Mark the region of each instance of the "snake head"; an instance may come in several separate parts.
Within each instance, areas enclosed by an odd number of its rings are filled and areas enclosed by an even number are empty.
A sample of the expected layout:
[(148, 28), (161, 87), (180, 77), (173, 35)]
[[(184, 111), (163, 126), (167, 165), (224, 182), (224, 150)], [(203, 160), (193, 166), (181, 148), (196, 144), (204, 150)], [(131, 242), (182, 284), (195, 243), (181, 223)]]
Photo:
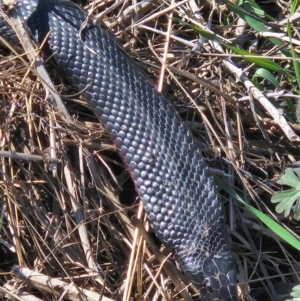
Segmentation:
[(204, 261), (202, 267), (203, 269), (201, 273), (193, 273), (192, 275), (188, 275), (192, 280), (194, 285), (198, 288), (201, 296), (201, 300), (210, 301), (237, 301), (236, 280), (236, 275), (234, 265), (234, 261), (231, 256), (225, 257), (220, 257), (216, 256), (214, 257), (207, 257)]
[(237, 300), (236, 285), (236, 276), (234, 268), (234, 262), (233, 258), (229, 257), (218, 257), (216, 256), (212, 258), (205, 258), (203, 265), (204, 288), (203, 293), (205, 297), (209, 300), (232, 301)]

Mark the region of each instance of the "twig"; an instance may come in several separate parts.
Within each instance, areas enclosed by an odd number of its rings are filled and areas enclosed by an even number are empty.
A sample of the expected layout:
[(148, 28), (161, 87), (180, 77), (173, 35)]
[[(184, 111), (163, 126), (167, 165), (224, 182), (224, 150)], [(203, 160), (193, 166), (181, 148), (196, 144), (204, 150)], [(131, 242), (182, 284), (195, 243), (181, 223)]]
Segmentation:
[(2, 151), (1, 149), (0, 153), (0, 157), (4, 157), (16, 159), (20, 160), (33, 161), (58, 162), (60, 161), (56, 158), (53, 158), (49, 157), (36, 155), (28, 154), (18, 152)]
[[(76, 301), (82, 301), (82, 297), (86, 298), (86, 300), (91, 301), (100, 301), (100, 294), (96, 293), (96, 292), (75, 286), (75, 284), (71, 283), (67, 283), (63, 281), (56, 279), (35, 271), (33, 271), (27, 268), (23, 268), (19, 266), (14, 266), (12, 270), (14, 274), (22, 279), (26, 280), (26, 283), (34, 287), (43, 291), (46, 291), (55, 295), (59, 298), (63, 294), (65, 298)], [(102, 296), (102, 301), (115, 301), (115, 300)]]
[(5, 293), (5, 297), (9, 300), (30, 301), (43, 301), (42, 299), (38, 298), (32, 294), (29, 293), (20, 289), (18, 289), (8, 284), (6, 284), (2, 287), (0, 287), (0, 290), (3, 290)]
[(42, 60), (39, 54), (40, 50), (38, 52), (35, 46), (31, 39), (25, 23), (24, 23), (22, 15), (17, 7), (12, 8), (14, 9), (10, 9), (7, 16), (1, 9), (1, 14), (10, 26), (12, 27), (19, 39), (30, 61), (34, 63), (36, 71), (40, 78), (48, 95), (52, 95), (60, 111), (64, 113), (67, 120), (71, 121), (67, 111), (64, 104), (61, 99), (48, 74), (45, 68)]
[[(159, 83), (157, 88), (160, 93), (162, 92), (164, 80), (165, 70), (165, 65), (167, 61), (167, 57), (170, 43), (170, 35), (173, 21), (172, 20), (173, 16), (173, 12), (171, 11), (168, 17), (168, 24), (166, 38), (164, 48), (164, 52), (162, 62), (163, 60), (163, 64), (161, 65), (161, 69)], [(171, 6), (174, 6), (174, 0), (171, 0)]]
[(258, 34), (257, 32), (257, 37), (260, 38), (277, 38), (288, 43), (293, 43), (293, 44), (298, 46), (300, 45), (300, 41), (294, 38), (292, 38), (288, 37), (285, 33), (265, 32), (259, 32)]
[[(240, 68), (236, 67), (234, 63), (229, 59), (224, 58), (223, 63), (243, 84), (244, 84), (248, 91), (252, 94), (254, 98), (258, 100), (265, 109), (272, 117), (276, 123), (282, 130), (291, 142), (300, 142), (300, 138), (295, 133), (290, 126), (284, 117), (263, 94), (263, 93), (256, 88), (252, 82), (251, 82)], [(216, 43), (212, 42), (214, 46), (218, 51), (223, 52), (222, 47)]]
[[(135, 225), (139, 230), (139, 231), (146, 241), (149, 247), (155, 256), (159, 261), (160, 263), (164, 265), (164, 269), (167, 273), (171, 280), (181, 293), (184, 298), (184, 300), (190, 301), (192, 300), (185, 288), (179, 280), (179, 275), (181, 279), (185, 277), (184, 276), (180, 274), (176, 267), (171, 264), (171, 262), (165, 260), (165, 255), (164, 257), (152, 241), (142, 224), (138, 219), (134, 218), (133, 217), (133, 222)], [(189, 282), (191, 281), (186, 281)]]

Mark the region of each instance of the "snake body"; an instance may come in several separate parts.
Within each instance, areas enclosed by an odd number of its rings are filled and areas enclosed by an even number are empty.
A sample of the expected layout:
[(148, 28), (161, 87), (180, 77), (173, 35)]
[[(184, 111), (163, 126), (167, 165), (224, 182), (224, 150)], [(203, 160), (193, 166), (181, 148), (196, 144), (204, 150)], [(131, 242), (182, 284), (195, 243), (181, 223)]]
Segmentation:
[[(101, 24), (95, 25), (89, 20), (86, 24), (87, 16), (77, 5), (65, 0), (19, 0), (21, 12), (33, 36), (41, 44), (50, 31), (44, 51), (54, 59), (56, 63), (75, 87), (84, 93), (85, 98), (112, 138), (135, 184), (136, 189), (143, 202), (151, 224), (158, 238), (175, 253), (183, 270), (200, 291), (203, 300), (215, 300), (232, 301), (237, 300), (236, 285), (233, 256), (227, 241), (224, 223), (224, 216), (218, 196), (217, 189), (193, 138), (174, 108), (165, 97), (159, 94), (115, 40), (111, 32)], [(0, 16), (0, 35), (10, 41), (16, 41), (16, 35)]]

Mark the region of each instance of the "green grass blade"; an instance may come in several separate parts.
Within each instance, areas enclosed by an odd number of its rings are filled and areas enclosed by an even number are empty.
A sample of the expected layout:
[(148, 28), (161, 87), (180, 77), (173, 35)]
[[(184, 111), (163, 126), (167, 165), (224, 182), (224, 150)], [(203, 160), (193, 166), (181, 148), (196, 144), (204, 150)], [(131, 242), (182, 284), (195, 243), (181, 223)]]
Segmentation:
[(290, 13), (290, 15), (293, 15), (296, 11), (298, 7), (299, 3), (299, 0), (295, 0), (293, 1), (292, 1)]
[(277, 81), (274, 75), (269, 71), (265, 69), (261, 68), (260, 68), (258, 69), (257, 69), (253, 76), (253, 78), (257, 78), (258, 77), (262, 78), (266, 80), (273, 85), (278, 88), (280, 88), (280, 84)]
[(255, 214), (257, 218), (258, 218), (271, 230), (282, 239), (292, 246), (296, 249), (300, 251), (300, 241), (295, 237), (276, 222), (266, 215), (253, 207), (249, 205), (245, 202), (243, 200), (233, 189), (226, 184), (220, 178), (216, 177), (214, 177), (215, 180), (218, 186), (221, 188), (244, 205), (249, 210)]
[(261, 67), (280, 73), (287, 75), (285, 76), (291, 77), (291, 74), (290, 74), (279, 65), (271, 60), (267, 58), (259, 56), (260, 55), (255, 55), (246, 51), (230, 45), (224, 45), (231, 50), (236, 54), (243, 56), (244, 59)]
[[(297, 90), (299, 96), (300, 79), (300, 65), (298, 60), (295, 60), (298, 58), (296, 53), (294, 47), (293, 43), (290, 40), (291, 52), (292, 56), (294, 60), (293, 61), (294, 70), (295, 72), (298, 85), (298, 89)], [(287, 27), (288, 35), (291, 40), (292, 37), (292, 32), (291, 27), (289, 22), (288, 21)]]
[(291, 75), (279, 65), (271, 60), (267, 58), (260, 56), (238, 48), (237, 47), (226, 44), (215, 36), (214, 34), (185, 22), (180, 20), (181, 19), (174, 18), (173, 20), (192, 29), (197, 33), (203, 37), (209, 40), (217, 43), (233, 51), (235, 54), (240, 55), (246, 60), (251, 63), (253, 63), (259, 66), (276, 72), (285, 74), (286, 76), (290, 77)]
[[(263, 24), (263, 20), (255, 15), (250, 13), (244, 9), (238, 6), (227, 0), (224, 0), (225, 3), (228, 9), (247, 22), (248, 25), (250, 26), (255, 30), (259, 32), (266, 32), (271, 31)], [(281, 52), (290, 57), (292, 55), (286, 49), (285, 44), (280, 40), (276, 38), (269, 38), (270, 41), (279, 48)]]

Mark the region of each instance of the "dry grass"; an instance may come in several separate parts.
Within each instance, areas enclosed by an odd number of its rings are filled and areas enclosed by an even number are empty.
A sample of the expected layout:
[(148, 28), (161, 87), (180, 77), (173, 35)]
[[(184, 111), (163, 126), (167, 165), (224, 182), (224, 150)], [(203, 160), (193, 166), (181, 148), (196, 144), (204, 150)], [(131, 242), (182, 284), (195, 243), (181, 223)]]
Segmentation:
[[(4, 51), (1, 56), (0, 69), (0, 135), (1, 139), (0, 200), (1, 224), (0, 230), (1, 274), (0, 299), (32, 300), (95, 300), (104, 296), (111, 300), (191, 300), (179, 279), (186, 281), (172, 263), (164, 259), (171, 255), (166, 250), (158, 251), (159, 244), (146, 234), (139, 220), (144, 221), (143, 213), (135, 194), (133, 185), (109, 138), (83, 99), (65, 83), (53, 67), (47, 68), (69, 112), (68, 117), (49, 102), (39, 79), (17, 55)], [(299, 228), (296, 222), (277, 214), (270, 200), (272, 193), (279, 188), (276, 183), (285, 166), (296, 164), (299, 154), (297, 143), (289, 141), (280, 126), (260, 103), (252, 98), (243, 81), (236, 81), (238, 74), (225, 63), (228, 53), (221, 54), (206, 40), (201, 41), (195, 31), (176, 23), (172, 17), (176, 17), (203, 28), (208, 20), (212, 21), (211, 29), (225, 42), (251, 34), (251, 28), (245, 27), (245, 32), (237, 33), (239, 19), (226, 10), (224, 5), (204, 2), (200, 8), (202, 15), (198, 18), (191, 1), (165, 3), (153, 0), (137, 6), (133, 2), (92, 1), (88, 7), (113, 30), (126, 50), (133, 56), (156, 85), (174, 104), (194, 134), (211, 165), (246, 201), (281, 223), (296, 235)], [(244, 294), (241, 298), (247, 301), (249, 288), (252, 300), (285, 300), (292, 288), (299, 280), (297, 275), (299, 256), (298, 252), (282, 241), (232, 198), (224, 194), (228, 216), (227, 223), (232, 236), (232, 247), (236, 255), (240, 289)], [(293, 83), (281, 82), (283, 92), (268, 90), (266, 95), (278, 93), (270, 99), (285, 110), (284, 94), (292, 94)], [(232, 56), (233, 65), (244, 69), (249, 77), (257, 68), (236, 56)], [(272, 8), (281, 7), (282, 13), (277, 16), (279, 22), (286, 19), (287, 3), (272, 2)], [(280, 56), (279, 50), (266, 47), (260, 48), (261, 54)], [(37, 275), (33, 276), (32, 271), (46, 275), (45, 284), (37, 283), (44, 277)], [(298, 124), (289, 122), (296, 135), (300, 129)], [(241, 44), (248, 51), (250, 46), (249, 39)], [(222, 24), (226, 16), (231, 20), (230, 26)], [(79, 288), (88, 290), (84, 299)], [(139, 233), (144, 233), (147, 245)], [(30, 279), (24, 280), (25, 275), (31, 275)]]

